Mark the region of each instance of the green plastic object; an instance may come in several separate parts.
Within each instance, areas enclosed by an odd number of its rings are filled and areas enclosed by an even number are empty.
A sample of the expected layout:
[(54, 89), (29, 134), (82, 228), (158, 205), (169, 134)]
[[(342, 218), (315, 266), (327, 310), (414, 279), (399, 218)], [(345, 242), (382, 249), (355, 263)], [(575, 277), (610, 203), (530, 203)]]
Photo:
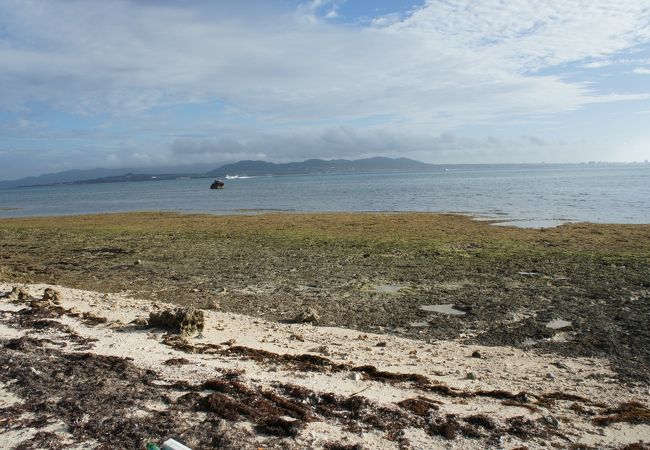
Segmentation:
[(146, 446), (146, 450), (160, 450), (160, 448), (154, 443), (148, 443)]

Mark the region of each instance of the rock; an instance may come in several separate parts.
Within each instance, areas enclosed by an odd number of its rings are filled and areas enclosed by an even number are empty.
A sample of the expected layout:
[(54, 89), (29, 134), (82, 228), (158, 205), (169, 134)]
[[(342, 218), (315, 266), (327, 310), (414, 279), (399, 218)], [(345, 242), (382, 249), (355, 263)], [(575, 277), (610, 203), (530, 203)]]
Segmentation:
[(308, 350), (311, 352), (318, 353), (319, 353), (325, 356), (330, 356), (331, 353), (330, 352), (327, 346), (323, 345), (318, 347)]
[(45, 289), (42, 297), (42, 301), (48, 302), (48, 301), (53, 303), (56, 304), (60, 304), (61, 302), (61, 296), (59, 292), (50, 287), (49, 287)]
[(204, 312), (193, 307), (179, 308), (174, 310), (169, 309), (158, 312), (151, 312), (149, 317), (148, 326), (168, 329), (183, 335), (193, 335), (203, 330), (205, 321)]
[(314, 308), (310, 307), (295, 317), (294, 322), (299, 323), (312, 323), (314, 324), (319, 322), (320, 316)]
[(142, 265), (143, 263), (143, 261), (139, 259), (135, 261), (134, 261), (133, 265)]
[(387, 346), (387, 342), (383, 341), (381, 342), (379, 342), (374, 346), (379, 347), (385, 347)]
[(361, 373), (357, 372), (355, 372), (350, 375), (350, 379), (354, 380), (355, 381), (361, 381), (363, 377)]
[(554, 428), (558, 428), (559, 426), (559, 421), (553, 416), (549, 414), (544, 416), (539, 419), (542, 423), (550, 427)]
[(481, 353), (477, 350), (473, 352), (472, 351), (471, 357), (476, 358), (482, 358), (482, 357)]
[(18, 287), (18, 286), (13, 288), (9, 296), (10, 299), (20, 302), (25, 302), (30, 299), (29, 298), (29, 293), (22, 287)]
[(468, 372), (466, 375), (466, 379), (471, 380), (476, 380), (477, 377), (476, 376), (473, 372)]
[(129, 323), (137, 326), (147, 326), (149, 325), (149, 321), (147, 318), (141, 317), (139, 318), (137, 318)]

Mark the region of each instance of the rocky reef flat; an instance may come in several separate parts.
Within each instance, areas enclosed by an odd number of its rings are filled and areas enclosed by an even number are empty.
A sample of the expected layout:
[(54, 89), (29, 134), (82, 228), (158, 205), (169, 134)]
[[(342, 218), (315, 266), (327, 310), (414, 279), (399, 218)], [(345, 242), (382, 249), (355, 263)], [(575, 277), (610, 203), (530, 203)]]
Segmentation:
[(165, 213), (135, 213), (0, 220), (0, 288), (2, 303), (2, 437), (18, 448), (55, 448), (62, 441), (70, 448), (93, 441), (99, 447), (137, 448), (172, 437), (194, 448), (524, 448), (646, 448), (649, 437), (650, 359), (650, 225), (569, 224), (554, 228), (524, 229), (501, 226), (459, 215), (413, 214), (269, 214), (222, 217)]

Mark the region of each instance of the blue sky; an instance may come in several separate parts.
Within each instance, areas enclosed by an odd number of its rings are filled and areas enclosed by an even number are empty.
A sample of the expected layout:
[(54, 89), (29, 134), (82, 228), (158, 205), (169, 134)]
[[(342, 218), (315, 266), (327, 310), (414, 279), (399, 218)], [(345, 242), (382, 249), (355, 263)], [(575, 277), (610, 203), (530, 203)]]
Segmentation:
[(280, 162), (313, 158), (356, 158), (379, 155), (409, 157), (433, 163), (629, 161), (650, 159), (650, 0), (549, 0), (541, 2), (434, 0), (409, 1), (291, 0), (233, 2), (126, 0), (91, 2), (79, 0), (0, 0), (0, 180), (77, 168), (154, 166), (205, 163), (207, 168), (242, 159), (261, 159)]

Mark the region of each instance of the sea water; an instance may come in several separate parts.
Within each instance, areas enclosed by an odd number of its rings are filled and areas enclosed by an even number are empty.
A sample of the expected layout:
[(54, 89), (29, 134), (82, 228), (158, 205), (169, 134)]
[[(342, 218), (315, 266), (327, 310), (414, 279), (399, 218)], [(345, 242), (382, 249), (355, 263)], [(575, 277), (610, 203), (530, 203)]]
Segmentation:
[(209, 190), (212, 179), (181, 179), (177, 180), (31, 187), (0, 190), (0, 217), (39, 216), (134, 211), (168, 211), (219, 214), (248, 214), (272, 211), (303, 212), (425, 211), (468, 214), (478, 218), (499, 219), (502, 223), (520, 226), (551, 226), (568, 222), (584, 221), (602, 223), (650, 223), (650, 164), (610, 165), (586, 165), (527, 165), (453, 166), (429, 172), (354, 173), (293, 176), (267, 176), (226, 180), (225, 190)]

